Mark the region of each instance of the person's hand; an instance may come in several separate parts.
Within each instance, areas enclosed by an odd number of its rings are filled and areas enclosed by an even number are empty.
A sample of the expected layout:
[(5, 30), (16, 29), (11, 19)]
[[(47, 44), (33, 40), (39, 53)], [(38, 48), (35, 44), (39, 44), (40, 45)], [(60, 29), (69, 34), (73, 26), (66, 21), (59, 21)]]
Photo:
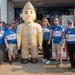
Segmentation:
[(48, 42), (48, 46), (50, 43), (50, 39)]
[(6, 48), (9, 49), (9, 45), (7, 43)]
[(60, 44), (61, 45), (64, 43), (61, 41)]

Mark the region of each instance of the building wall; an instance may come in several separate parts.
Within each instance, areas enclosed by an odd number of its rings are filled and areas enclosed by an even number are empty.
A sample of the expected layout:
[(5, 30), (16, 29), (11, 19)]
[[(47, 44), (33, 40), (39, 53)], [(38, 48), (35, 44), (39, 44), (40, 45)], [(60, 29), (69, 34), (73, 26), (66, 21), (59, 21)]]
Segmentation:
[(1, 18), (3, 22), (7, 23), (11, 23), (14, 19), (14, 2), (13, 4), (12, 0), (0, 0), (0, 20)]
[(8, 16), (7, 19), (8, 19), (7, 22), (10, 23), (14, 20), (14, 2), (13, 4), (12, 0), (8, 0), (7, 5), (8, 3), (7, 9), (8, 7), (7, 11), (8, 9), (7, 16)]
[(0, 20), (1, 18), (3, 22), (7, 23), (7, 0), (0, 0), (0, 4), (1, 8), (0, 13)]

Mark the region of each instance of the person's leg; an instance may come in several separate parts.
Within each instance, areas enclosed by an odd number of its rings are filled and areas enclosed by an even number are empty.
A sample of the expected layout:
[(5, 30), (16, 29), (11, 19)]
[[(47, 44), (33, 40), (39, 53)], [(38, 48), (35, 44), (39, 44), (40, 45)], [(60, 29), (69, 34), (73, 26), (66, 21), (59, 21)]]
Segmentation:
[(59, 54), (58, 49), (58, 47), (59, 49), (58, 44), (56, 44), (56, 60), (58, 63), (59, 59)]
[(7, 56), (6, 49), (5, 45), (2, 45), (3, 56), (3, 60), (4, 62), (7, 61)]
[(72, 48), (73, 50), (73, 67), (75, 70), (75, 43)]
[(11, 44), (9, 44), (9, 48), (8, 53), (9, 64), (12, 65), (12, 61), (13, 51), (13, 45)]
[[(55, 52), (55, 55), (57, 50), (56, 44), (52, 43), (52, 53)], [(57, 61), (57, 57), (56, 55), (56, 59)]]
[(43, 41), (43, 47), (44, 59), (47, 59), (46, 48), (46, 41)]
[(58, 50), (60, 61), (58, 65), (58, 67), (62, 67), (63, 65), (62, 61), (63, 57), (62, 45), (59, 44), (58, 46)]
[(50, 63), (50, 47), (49, 46), (51, 45), (49, 45), (47, 40), (46, 47), (46, 48), (47, 60), (45, 63), (48, 64)]
[(61, 64), (62, 62), (63, 56), (63, 52), (62, 45), (59, 44), (58, 46), (58, 50), (60, 61)]
[(46, 54), (47, 52), (47, 60), (50, 60), (50, 46), (49, 48), (50, 44), (49, 46), (47, 42)]
[(12, 59), (12, 55), (10, 54), (8, 54), (9, 61), (13, 60)]
[(49, 45), (50, 49), (50, 59), (52, 56), (52, 39), (50, 42), (50, 47)]
[(18, 51), (17, 48), (16, 44), (14, 44), (13, 53), (13, 58), (15, 62), (16, 60), (16, 56)]
[(12, 56), (10, 52), (8, 52), (8, 54), (9, 64), (12, 65)]
[(74, 60), (73, 62), (73, 51), (71, 45), (67, 45), (67, 48), (70, 60), (71, 67), (73, 68), (74, 65), (73, 64)]
[(16, 59), (16, 55), (17, 54), (13, 53), (13, 59)]

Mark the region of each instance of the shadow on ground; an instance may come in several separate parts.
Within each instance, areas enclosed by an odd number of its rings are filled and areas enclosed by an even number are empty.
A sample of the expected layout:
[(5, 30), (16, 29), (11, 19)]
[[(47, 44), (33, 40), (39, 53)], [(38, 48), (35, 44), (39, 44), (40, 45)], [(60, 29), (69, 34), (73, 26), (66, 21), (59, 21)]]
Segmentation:
[[(61, 68), (56, 67), (56, 64), (54, 63), (54, 61), (50, 64), (49, 65), (46, 65), (45, 64), (41, 62), (41, 60), (39, 60), (39, 62), (37, 64), (31, 64), (31, 63), (28, 63), (29, 64), (24, 65), (20, 63), (15, 63), (16, 67), (15, 68), (12, 68), (12, 70), (14, 73), (16, 71), (18, 72), (18, 71), (21, 71), (21, 72), (27, 72), (27, 73), (55, 73), (55, 74), (67, 73), (67, 72), (73, 72), (72, 70), (69, 70), (67, 68), (71, 65), (68, 64), (68, 62), (66, 62), (66, 61), (64, 62), (64, 66)], [(67, 65), (68, 64), (68, 65)]]

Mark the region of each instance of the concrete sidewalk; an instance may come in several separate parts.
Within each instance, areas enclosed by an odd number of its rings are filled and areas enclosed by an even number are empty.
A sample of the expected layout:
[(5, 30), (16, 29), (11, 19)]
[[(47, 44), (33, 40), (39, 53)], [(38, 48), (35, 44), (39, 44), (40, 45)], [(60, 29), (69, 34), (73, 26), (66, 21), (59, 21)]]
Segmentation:
[(54, 61), (50, 62), (52, 63), (48, 65), (46, 65), (43, 63), (42, 62), (40, 59), (39, 62), (37, 64), (33, 64), (29, 63), (25, 65), (23, 65), (19, 62), (13, 63), (13, 65), (9, 65), (8, 63), (2, 63), (2, 65), (0, 67), (0, 75), (75, 75), (75, 73), (71, 70), (66, 69), (70, 66), (70, 65), (68, 61), (64, 61), (64, 64), (62, 68), (60, 68), (56, 67), (56, 65)]

